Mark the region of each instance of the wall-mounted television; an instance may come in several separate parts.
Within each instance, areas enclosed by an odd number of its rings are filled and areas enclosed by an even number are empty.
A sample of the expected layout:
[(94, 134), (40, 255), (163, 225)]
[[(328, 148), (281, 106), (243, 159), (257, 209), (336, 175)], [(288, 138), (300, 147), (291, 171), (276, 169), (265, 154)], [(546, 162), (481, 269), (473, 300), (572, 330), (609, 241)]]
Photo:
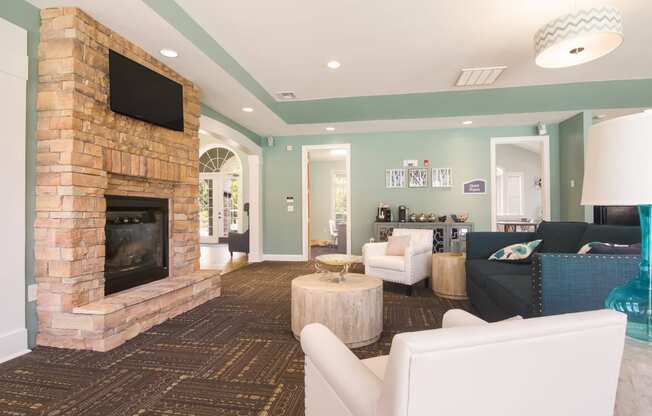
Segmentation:
[(110, 90), (109, 95), (110, 107), (112, 111), (173, 130), (184, 131), (183, 104), (183, 89), (182, 85), (153, 71), (146, 67), (110, 49), (109, 54), (109, 80)]

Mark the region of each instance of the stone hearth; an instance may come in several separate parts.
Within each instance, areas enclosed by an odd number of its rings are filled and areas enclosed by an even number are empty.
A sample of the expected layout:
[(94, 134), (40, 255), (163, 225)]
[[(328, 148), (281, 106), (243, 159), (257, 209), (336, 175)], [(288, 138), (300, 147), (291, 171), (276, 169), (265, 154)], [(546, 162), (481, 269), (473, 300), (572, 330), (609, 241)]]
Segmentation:
[[(35, 232), (36, 245), (35, 254), (38, 295), (37, 305), (39, 322), (38, 344), (53, 346), (106, 351), (156, 324), (220, 295), (219, 273), (199, 271), (198, 197), (198, 134), (200, 110), (199, 92), (196, 86), (155, 59), (140, 48), (104, 26), (77, 8), (43, 9), (39, 55), (37, 198)], [(164, 198), (169, 201), (169, 277), (104, 297), (106, 195), (119, 195)], [(111, 112), (108, 103), (108, 52), (110, 48), (183, 85), (185, 132), (173, 131)]]

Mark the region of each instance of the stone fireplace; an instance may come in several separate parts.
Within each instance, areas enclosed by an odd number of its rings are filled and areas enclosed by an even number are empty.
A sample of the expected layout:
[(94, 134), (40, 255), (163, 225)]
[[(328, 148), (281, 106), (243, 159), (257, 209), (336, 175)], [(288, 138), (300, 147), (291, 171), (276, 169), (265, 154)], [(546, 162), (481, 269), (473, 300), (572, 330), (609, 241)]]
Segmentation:
[[(37, 305), (39, 324), (37, 342), (41, 345), (105, 351), (111, 349), (162, 321), (192, 308), (220, 294), (220, 273), (199, 270), (198, 198), (198, 134), (200, 110), (199, 92), (196, 86), (155, 59), (140, 48), (101, 24), (77, 8), (43, 8), (39, 55), (37, 190), (37, 217), (35, 223), (35, 256), (38, 291)], [(181, 84), (184, 98), (184, 132), (177, 132), (111, 112), (108, 103), (108, 50), (113, 50)]]

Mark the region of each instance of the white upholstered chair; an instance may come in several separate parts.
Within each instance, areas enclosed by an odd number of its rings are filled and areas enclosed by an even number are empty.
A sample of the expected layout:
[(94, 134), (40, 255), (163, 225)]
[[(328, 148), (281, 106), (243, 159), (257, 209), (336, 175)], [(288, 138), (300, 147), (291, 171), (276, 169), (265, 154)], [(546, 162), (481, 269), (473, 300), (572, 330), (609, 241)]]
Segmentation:
[(368, 243), (363, 246), (363, 261), (365, 268), (365, 274), (376, 276), (386, 281), (408, 285), (408, 293), (411, 293), (411, 286), (430, 276), (432, 263), (433, 230), (396, 228), (391, 235), (397, 236), (410, 235), (410, 244), (404, 256), (385, 256), (388, 242)]
[(389, 355), (360, 360), (323, 325), (310, 323), (301, 333), (301, 344), (305, 354), (305, 416), (477, 416), (572, 416), (612, 416), (624, 343), (626, 315), (610, 310), (603, 310), (520, 320), (510, 320), (489, 324), (461, 310), (453, 310), (446, 313), (442, 329), (400, 334), (394, 337)]

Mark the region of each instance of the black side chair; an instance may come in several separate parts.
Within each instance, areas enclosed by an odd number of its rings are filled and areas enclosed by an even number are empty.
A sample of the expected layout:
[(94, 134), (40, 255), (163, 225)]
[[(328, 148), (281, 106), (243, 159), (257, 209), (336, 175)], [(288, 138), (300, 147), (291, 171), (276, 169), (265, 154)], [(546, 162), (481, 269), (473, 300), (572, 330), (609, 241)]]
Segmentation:
[(244, 211), (247, 215), (247, 230), (243, 233), (229, 232), (228, 237), (228, 248), (232, 258), (234, 252), (240, 252), (244, 253), (249, 254), (249, 203), (244, 203)]

